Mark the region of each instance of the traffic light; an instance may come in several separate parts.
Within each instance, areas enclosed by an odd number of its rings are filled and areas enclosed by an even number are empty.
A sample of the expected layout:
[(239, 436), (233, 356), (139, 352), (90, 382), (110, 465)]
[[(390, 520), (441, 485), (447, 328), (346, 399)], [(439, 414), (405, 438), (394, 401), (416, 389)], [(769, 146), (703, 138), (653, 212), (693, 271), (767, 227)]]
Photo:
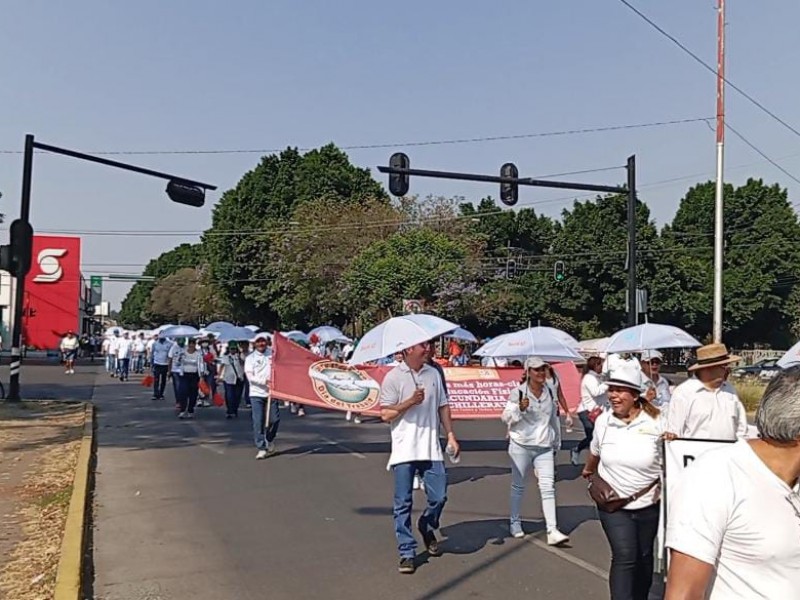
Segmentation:
[(10, 230), (10, 244), (0, 246), (0, 269), (6, 271), (14, 277), (23, 277), (29, 272), (31, 265), (32, 244), (33, 230), (31, 225), (17, 219), (11, 223)]
[[(508, 206), (514, 206), (518, 200), (518, 184), (514, 183), (500, 183), (500, 198), (502, 202)], [(508, 178), (517, 179), (519, 176), (519, 171), (515, 164), (511, 163), (506, 163), (501, 167), (500, 176), (504, 178)]]
[(506, 265), (506, 278), (510, 280), (516, 277), (517, 273), (517, 268), (516, 261), (512, 259), (513, 260), (507, 260)]
[(558, 282), (563, 282), (566, 278), (565, 263), (562, 261), (556, 261), (554, 265), (554, 280)]
[[(392, 195), (400, 197), (408, 195), (410, 179), (409, 174), (389, 173), (389, 190)], [(391, 155), (389, 162), (389, 167), (396, 169), (410, 169), (410, 159), (405, 153), (395, 153)]]

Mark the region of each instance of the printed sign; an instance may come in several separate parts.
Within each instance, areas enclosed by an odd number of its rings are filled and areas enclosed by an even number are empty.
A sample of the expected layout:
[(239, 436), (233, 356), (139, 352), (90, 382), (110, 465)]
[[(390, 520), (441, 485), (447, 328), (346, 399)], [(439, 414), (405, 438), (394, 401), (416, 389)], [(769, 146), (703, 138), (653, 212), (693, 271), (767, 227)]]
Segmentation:
[[(277, 333), (274, 337), (271, 389), (273, 398), (335, 410), (356, 412), (377, 417), (380, 413), (379, 400), (381, 381), (393, 367), (381, 366), (364, 366), (354, 367), (319, 357), (286, 339)], [(511, 390), (518, 385), (523, 370), (516, 368), (453, 367), (444, 369), (450, 398), (451, 413), (454, 419), (488, 419), (499, 418)], [(572, 362), (554, 365), (568, 403), (571, 407), (578, 403), (580, 377)]]

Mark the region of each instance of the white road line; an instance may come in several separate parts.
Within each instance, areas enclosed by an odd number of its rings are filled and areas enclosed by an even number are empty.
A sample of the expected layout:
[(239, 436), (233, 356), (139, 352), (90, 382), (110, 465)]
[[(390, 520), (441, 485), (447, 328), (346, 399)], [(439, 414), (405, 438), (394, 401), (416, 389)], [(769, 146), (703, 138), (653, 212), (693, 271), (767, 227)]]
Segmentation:
[(362, 453), (354, 451), (354, 450), (341, 443), (336, 441), (329, 438), (323, 437), (322, 439), (328, 443), (329, 445), (333, 445), (337, 446), (350, 453), (351, 455), (361, 459), (366, 459), (366, 455)]
[[(199, 447), (209, 451), (218, 455), (224, 455), (225, 451), (224, 447), (217, 447), (224, 442), (202, 442), (197, 444)], [(197, 422), (193, 421), (189, 421), (190, 428), (202, 439), (204, 432)]]
[(605, 580), (608, 580), (609, 574), (607, 571), (595, 566), (556, 547), (550, 546), (543, 540), (538, 537), (529, 534), (525, 539), (540, 548), (571, 563), (576, 566)]

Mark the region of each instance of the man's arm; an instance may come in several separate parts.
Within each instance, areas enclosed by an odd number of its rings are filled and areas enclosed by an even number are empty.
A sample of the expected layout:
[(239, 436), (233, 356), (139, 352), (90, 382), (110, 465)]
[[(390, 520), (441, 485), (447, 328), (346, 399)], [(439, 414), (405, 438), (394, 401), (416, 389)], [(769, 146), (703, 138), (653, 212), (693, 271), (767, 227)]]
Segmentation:
[(381, 420), (387, 423), (390, 423), (404, 414), (408, 410), (416, 405), (421, 404), (424, 399), (424, 390), (419, 390), (418, 388), (410, 398), (402, 402), (390, 405), (381, 405)]
[(455, 435), (453, 428), (450, 406), (449, 404), (444, 404), (439, 407), (438, 412), (441, 424), (447, 436), (447, 444), (453, 447), (455, 451), (454, 457), (458, 457), (460, 453), (460, 446)]
[(668, 576), (665, 600), (704, 600), (714, 569), (713, 565), (709, 564), (690, 556), (671, 549), (670, 554), (670, 566)]

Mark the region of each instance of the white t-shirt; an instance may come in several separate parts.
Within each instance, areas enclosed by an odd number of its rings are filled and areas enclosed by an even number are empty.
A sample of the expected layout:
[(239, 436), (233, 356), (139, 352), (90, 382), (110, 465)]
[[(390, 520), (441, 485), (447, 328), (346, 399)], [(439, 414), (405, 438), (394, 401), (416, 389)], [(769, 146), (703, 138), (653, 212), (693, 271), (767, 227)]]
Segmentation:
[(594, 372), (589, 372), (582, 377), (580, 390), (581, 400), (579, 408), (579, 412), (589, 411), (590, 413), (596, 406), (604, 407), (608, 405), (607, 394), (607, 386), (601, 382), (600, 376)]
[(182, 357), (185, 351), (177, 343), (173, 343), (173, 344), (168, 352), (168, 358), (171, 359), (171, 372), (176, 373), (181, 373), (181, 367)]
[(129, 339), (125, 338), (120, 338), (115, 345), (116, 349), (116, 354), (119, 359), (125, 359), (129, 358), (132, 351), (133, 345), (133, 341)]
[(144, 340), (142, 339), (136, 339), (133, 343), (133, 348), (135, 352), (140, 353), (144, 353), (146, 349), (146, 344)]
[(79, 339), (75, 336), (67, 336), (62, 339), (61, 344), (61, 350), (67, 352), (76, 350), (79, 346)]
[(667, 418), (667, 431), (684, 438), (720, 440), (733, 440), (745, 438), (747, 432), (747, 421), (746, 412), (731, 383), (724, 382), (720, 388), (713, 391), (708, 389), (698, 379), (689, 379), (674, 389), (670, 403)]
[[(666, 546), (716, 567), (709, 597), (710, 600), (787, 600), (800, 597), (800, 513), (800, 495), (795, 508), (787, 499), (793, 491), (767, 467), (755, 453), (747, 441), (741, 440), (731, 446), (707, 452), (685, 470), (675, 492), (669, 499), (669, 513), (667, 523)], [(800, 494), (800, 484), (793, 493)]]
[(412, 407), (391, 423), (391, 433), (392, 447), (389, 466), (415, 461), (444, 461), (439, 439), (439, 408), (448, 404), (448, 399), (443, 386), (441, 376), (436, 369), (426, 364), (417, 372), (413, 373), (406, 363), (401, 363), (386, 375), (381, 385), (380, 406), (392, 406), (406, 401), (415, 393), (417, 381), (424, 386), (425, 398), (421, 404)]
[[(661, 437), (664, 431), (662, 419), (649, 416), (642, 410), (634, 420), (627, 424), (614, 416), (610, 410), (601, 414), (596, 420), (594, 433), (590, 448), (592, 454), (600, 457), (598, 473), (621, 497), (629, 497), (644, 489), (654, 481), (660, 479), (662, 470)], [(657, 502), (660, 497), (660, 486), (656, 486), (638, 499), (628, 504), (624, 509), (631, 510), (645, 508)]]

